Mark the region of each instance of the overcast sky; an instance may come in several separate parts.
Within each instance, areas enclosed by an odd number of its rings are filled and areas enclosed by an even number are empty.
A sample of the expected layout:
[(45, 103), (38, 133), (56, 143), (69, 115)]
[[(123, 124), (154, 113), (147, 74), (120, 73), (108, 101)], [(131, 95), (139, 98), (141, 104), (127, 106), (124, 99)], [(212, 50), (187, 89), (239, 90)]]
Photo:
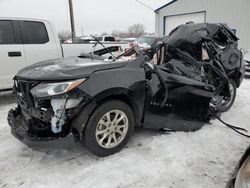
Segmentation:
[[(126, 30), (131, 25), (137, 23), (143, 23), (147, 32), (155, 32), (155, 16), (153, 11), (141, 5), (135, 0), (73, 0), (74, 8), (75, 22), (77, 35), (81, 35), (82, 32), (84, 35), (95, 34), (99, 34), (102, 32), (110, 32), (115, 29), (120, 30)], [(68, 7), (68, 0), (0, 0), (0, 17), (18, 17), (37, 18), (46, 19), (53, 22), (58, 32), (61, 31), (70, 29), (70, 21)], [(170, 1), (171, 0), (140, 0), (154, 9), (155, 9)]]

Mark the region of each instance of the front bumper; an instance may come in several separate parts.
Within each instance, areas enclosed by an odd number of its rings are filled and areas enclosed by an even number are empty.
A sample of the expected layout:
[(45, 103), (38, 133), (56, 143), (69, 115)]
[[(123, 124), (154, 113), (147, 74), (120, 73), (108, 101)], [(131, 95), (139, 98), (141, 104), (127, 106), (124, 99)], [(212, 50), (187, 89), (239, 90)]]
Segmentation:
[(29, 128), (27, 123), (22, 116), (21, 112), (19, 108), (15, 108), (17, 109), (11, 109), (8, 114), (8, 122), (11, 128), (11, 132), (13, 136), (14, 136), (20, 141), (26, 145), (30, 147), (44, 147), (48, 148), (48, 145), (53, 146), (55, 146), (60, 145), (65, 147), (74, 143), (74, 141), (73, 137), (60, 136), (50, 137), (40, 137), (33, 135), (29, 132)]
[(61, 141), (70, 135), (74, 134), (77, 139), (79, 133), (72, 130), (71, 123), (76, 117), (81, 110), (89, 101), (90, 97), (79, 89), (77, 88), (65, 93), (57, 95), (42, 97), (34, 97), (30, 91), (39, 83), (34, 81), (26, 80), (16, 77), (14, 91), (18, 100), (18, 107), (9, 111), (8, 118), (8, 122), (11, 128), (11, 133), (19, 140), (25, 144), (29, 146), (36, 144), (37, 145), (47, 145), (44, 143), (53, 142), (58, 142), (62, 145)]

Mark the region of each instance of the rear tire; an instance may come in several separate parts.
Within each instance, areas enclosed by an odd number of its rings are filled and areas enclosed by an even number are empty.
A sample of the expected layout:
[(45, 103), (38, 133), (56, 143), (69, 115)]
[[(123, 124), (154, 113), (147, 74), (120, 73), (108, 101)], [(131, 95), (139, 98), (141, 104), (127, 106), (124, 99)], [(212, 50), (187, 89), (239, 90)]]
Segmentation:
[(229, 88), (231, 96), (231, 97), (224, 102), (224, 104), (217, 104), (219, 105), (218, 110), (221, 112), (226, 112), (231, 108), (234, 103), (236, 96), (237, 89), (235, 81), (231, 79), (229, 79)]
[(117, 100), (111, 100), (113, 101), (108, 101), (100, 105), (91, 116), (85, 130), (85, 142), (87, 149), (97, 156), (105, 157), (113, 154), (120, 151), (127, 143), (133, 131), (135, 122), (133, 113), (130, 107), (125, 103), (121, 101)]

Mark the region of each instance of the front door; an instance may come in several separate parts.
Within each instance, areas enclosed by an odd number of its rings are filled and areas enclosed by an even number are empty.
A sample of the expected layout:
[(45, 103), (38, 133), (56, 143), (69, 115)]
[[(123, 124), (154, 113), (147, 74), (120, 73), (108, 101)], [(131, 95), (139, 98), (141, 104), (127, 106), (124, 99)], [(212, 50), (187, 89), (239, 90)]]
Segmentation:
[(1, 59), (0, 64), (1, 68), (0, 69), (0, 90), (7, 89), (9, 89), (13, 87), (13, 78), (17, 72), (19, 70), (24, 67), (25, 67), (25, 59), (24, 48), (22, 43), (20, 34), (18, 26), (16, 21), (6, 20), (0, 20), (0, 57)]

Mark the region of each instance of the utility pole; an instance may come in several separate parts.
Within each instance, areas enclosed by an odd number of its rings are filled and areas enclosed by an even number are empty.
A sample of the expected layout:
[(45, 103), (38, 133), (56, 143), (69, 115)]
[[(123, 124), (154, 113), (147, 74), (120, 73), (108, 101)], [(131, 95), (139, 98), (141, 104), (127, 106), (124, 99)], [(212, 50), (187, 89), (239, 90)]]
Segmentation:
[(75, 33), (75, 29), (74, 16), (73, 5), (72, 0), (69, 0), (69, 7), (70, 15), (71, 29), (72, 39), (72, 43), (75, 43), (75, 36), (76, 38)]

